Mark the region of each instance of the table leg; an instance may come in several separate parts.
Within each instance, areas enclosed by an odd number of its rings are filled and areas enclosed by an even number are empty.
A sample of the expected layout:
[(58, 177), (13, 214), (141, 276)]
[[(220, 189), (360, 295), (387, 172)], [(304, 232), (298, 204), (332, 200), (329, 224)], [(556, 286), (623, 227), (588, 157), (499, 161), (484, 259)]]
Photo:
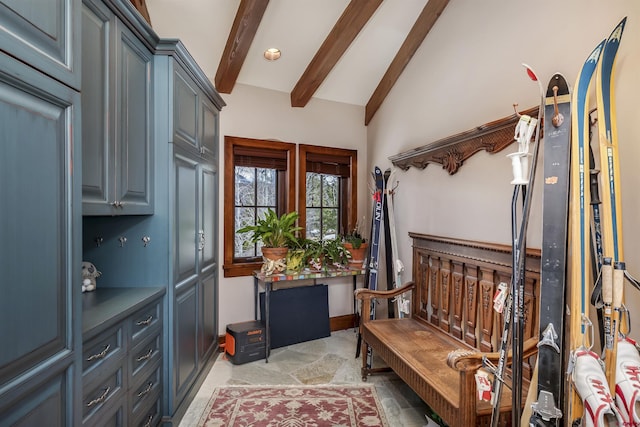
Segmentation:
[(254, 320), (259, 320), (258, 314), (259, 310), (259, 287), (258, 278), (254, 276)]
[(357, 276), (353, 274), (353, 296), (352, 294), (353, 302), (354, 326), (354, 328), (356, 331), (359, 325), (359, 319), (357, 307), (357, 301), (355, 297), (355, 292), (357, 288)]
[(265, 285), (265, 331), (266, 339), (265, 346), (266, 344), (265, 355), (265, 360), (267, 364), (270, 353), (271, 348), (270, 337), (270, 302), (271, 282), (266, 282)]

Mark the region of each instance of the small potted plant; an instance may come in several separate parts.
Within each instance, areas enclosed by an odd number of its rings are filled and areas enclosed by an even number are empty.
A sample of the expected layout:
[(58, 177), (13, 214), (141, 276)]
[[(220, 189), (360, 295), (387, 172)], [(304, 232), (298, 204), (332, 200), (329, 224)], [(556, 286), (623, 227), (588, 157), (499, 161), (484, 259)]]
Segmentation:
[(323, 242), (323, 249), (325, 264), (330, 265), (337, 268), (343, 268), (348, 264), (349, 260), (349, 254), (343, 243), (342, 239), (338, 238), (330, 239)]
[(295, 246), (297, 243), (296, 233), (302, 228), (295, 225), (299, 215), (296, 211), (286, 213), (279, 217), (272, 209), (268, 209), (265, 215), (257, 220), (255, 225), (248, 225), (238, 230), (237, 233), (252, 233), (250, 238), (253, 243), (262, 242), (262, 254), (265, 261), (262, 267), (262, 271), (268, 274), (281, 272), (285, 270), (286, 266), (286, 256), (289, 248)]
[(321, 270), (324, 262), (324, 247), (321, 241), (309, 239), (305, 239), (301, 242), (301, 246), (305, 252), (305, 256), (306, 264), (313, 270)]
[(356, 223), (356, 226), (349, 232), (343, 236), (343, 240), (344, 246), (349, 253), (349, 263), (351, 266), (360, 268), (363, 266), (366, 255), (368, 244), (360, 231), (359, 223)]

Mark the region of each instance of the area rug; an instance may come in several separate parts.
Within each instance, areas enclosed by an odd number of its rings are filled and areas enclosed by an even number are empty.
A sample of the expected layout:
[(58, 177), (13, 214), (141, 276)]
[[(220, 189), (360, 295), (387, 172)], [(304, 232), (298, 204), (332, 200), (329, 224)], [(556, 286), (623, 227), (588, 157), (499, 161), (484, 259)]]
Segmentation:
[(331, 426), (350, 427), (389, 426), (373, 385), (364, 384), (359, 385), (295, 386), (227, 386), (216, 388), (200, 420), (198, 427), (327, 427)]

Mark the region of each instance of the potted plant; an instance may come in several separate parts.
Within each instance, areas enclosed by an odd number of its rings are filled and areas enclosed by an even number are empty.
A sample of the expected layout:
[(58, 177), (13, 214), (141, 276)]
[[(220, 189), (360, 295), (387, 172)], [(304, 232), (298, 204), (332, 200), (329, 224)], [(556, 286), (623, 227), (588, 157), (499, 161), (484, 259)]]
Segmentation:
[(307, 258), (307, 252), (305, 246), (305, 239), (298, 239), (295, 245), (290, 246), (286, 256), (286, 269), (287, 273), (296, 273), (301, 271), (305, 267)]
[(298, 213), (294, 211), (286, 213), (279, 217), (272, 209), (268, 209), (264, 216), (258, 219), (255, 225), (248, 225), (238, 230), (237, 233), (252, 233), (250, 238), (253, 243), (262, 242), (262, 254), (265, 259), (262, 270), (268, 274), (285, 271), (286, 265), (286, 256), (289, 248), (297, 244), (296, 233), (302, 228), (295, 225), (298, 218)]
[(361, 268), (364, 262), (368, 246), (368, 244), (359, 229), (359, 223), (356, 223), (356, 226), (349, 232), (343, 236), (344, 246), (349, 253), (349, 263), (351, 266)]
[(304, 258), (305, 256), (306, 263), (311, 269), (316, 270), (321, 270), (322, 266), (324, 262), (324, 247), (321, 241), (309, 239), (305, 239), (301, 242), (300, 246), (304, 249), (305, 253)]
[(330, 239), (323, 242), (323, 252), (326, 265), (330, 265), (339, 268), (344, 267), (348, 264), (349, 260), (349, 254), (343, 243), (342, 239), (338, 238)]

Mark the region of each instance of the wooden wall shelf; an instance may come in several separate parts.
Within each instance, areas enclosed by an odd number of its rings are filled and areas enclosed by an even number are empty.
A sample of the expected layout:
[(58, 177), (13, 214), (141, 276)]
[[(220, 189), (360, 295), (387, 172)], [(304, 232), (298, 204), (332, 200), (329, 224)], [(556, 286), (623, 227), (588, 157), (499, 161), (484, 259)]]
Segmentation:
[[(451, 175), (455, 174), (467, 159), (479, 151), (484, 150), (492, 154), (501, 151), (514, 141), (515, 125), (519, 119), (517, 115), (513, 115), (485, 124), (464, 132), (447, 137), (420, 147), (389, 157), (393, 165), (407, 171), (412, 166), (423, 170), (430, 163), (438, 163)], [(538, 117), (538, 107), (532, 107), (520, 113), (534, 117)]]

